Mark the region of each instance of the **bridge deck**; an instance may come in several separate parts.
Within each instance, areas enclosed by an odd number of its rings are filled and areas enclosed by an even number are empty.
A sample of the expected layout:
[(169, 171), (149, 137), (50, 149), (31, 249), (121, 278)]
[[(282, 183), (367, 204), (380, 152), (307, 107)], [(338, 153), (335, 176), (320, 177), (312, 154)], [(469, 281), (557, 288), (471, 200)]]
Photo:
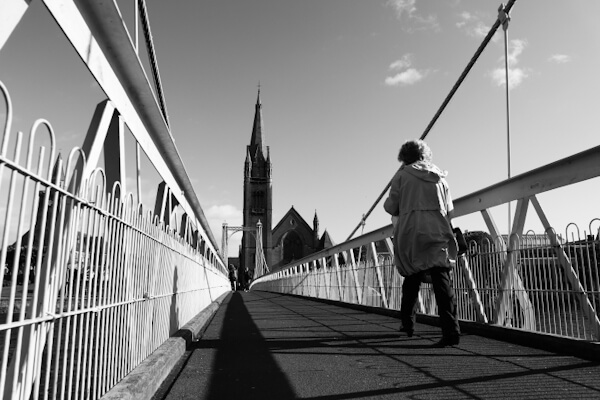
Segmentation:
[(264, 292), (237, 292), (227, 297), (209, 325), (203, 337), (187, 353), (182, 368), (173, 373), (174, 378), (162, 387), (154, 399), (356, 399), (360, 398), (481, 399), (529, 398), (533, 399), (600, 398), (600, 363), (516, 345), (464, 333), (459, 346), (440, 349), (431, 347), (440, 337), (440, 328), (418, 324), (413, 339), (396, 333), (400, 323), (394, 318), (294, 297)]

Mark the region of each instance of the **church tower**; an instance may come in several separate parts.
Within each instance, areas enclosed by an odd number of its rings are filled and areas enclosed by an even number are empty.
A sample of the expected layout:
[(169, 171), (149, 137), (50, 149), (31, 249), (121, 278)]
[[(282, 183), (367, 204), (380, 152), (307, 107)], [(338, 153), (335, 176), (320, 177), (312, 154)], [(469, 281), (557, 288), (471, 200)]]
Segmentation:
[[(263, 128), (262, 109), (259, 86), (255, 109), (255, 113), (251, 139), (250, 143), (247, 147), (244, 173), (243, 227), (255, 228), (259, 220), (262, 225), (262, 234), (264, 254), (268, 266), (272, 266), (272, 171), (269, 151), (269, 147), (265, 145)], [(247, 267), (252, 273), (255, 267), (255, 255), (256, 251), (255, 238), (252, 232), (243, 232), (240, 265), (243, 269)]]

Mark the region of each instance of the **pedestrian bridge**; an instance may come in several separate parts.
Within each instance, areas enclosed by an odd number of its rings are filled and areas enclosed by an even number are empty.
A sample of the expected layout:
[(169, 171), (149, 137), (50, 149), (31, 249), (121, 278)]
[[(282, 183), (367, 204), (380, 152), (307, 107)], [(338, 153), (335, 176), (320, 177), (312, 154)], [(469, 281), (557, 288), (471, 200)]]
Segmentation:
[[(392, 266), (391, 225), (379, 228), (269, 273), (259, 267), (249, 293), (231, 293), (224, 260), (172, 138), (144, 0), (134, 2), (146, 45), (143, 52), (138, 45), (138, 29), (130, 33), (115, 2), (41, 0), (107, 98), (96, 105), (85, 141), (69, 153), (60, 152), (51, 120), (37, 119), (27, 134), (14, 129), (10, 86), (0, 70), (0, 90), (2, 98), (0, 156), (0, 264), (5, 268), (0, 277), (0, 391), (5, 399), (43, 399), (151, 398), (184, 356), (195, 370), (181, 370), (180, 381), (210, 399), (242, 391), (254, 398), (268, 397), (270, 389), (279, 398), (345, 398), (423, 395), (444, 398), (500, 398), (511, 392), (516, 397), (564, 397), (564, 390), (586, 399), (600, 396), (598, 383), (587, 378), (598, 375), (598, 352), (600, 337), (600, 220), (594, 219), (585, 230), (571, 225), (563, 232), (554, 231), (538, 196), (600, 176), (600, 147), (595, 147), (454, 200), (456, 216), (482, 215), (488, 230), (471, 236), (469, 252), (460, 258), (453, 272), (461, 323), (465, 334), (459, 347), (441, 350), (430, 349), (438, 330), (422, 323), (413, 339), (399, 337), (394, 316), (400, 305), (402, 279)], [(27, 0), (1, 1), (0, 51), (31, 5)], [(152, 210), (141, 206), (143, 169), (139, 160), (143, 152), (161, 178)], [(426, 136), (501, 23), (499, 17), (425, 131)], [(419, 295), (420, 322), (435, 324), (436, 304), (430, 287), (424, 284)], [(489, 209), (515, 202), (511, 234), (500, 233)], [(539, 234), (523, 231), (527, 212), (536, 214), (545, 230)], [(125, 179), (125, 159), (136, 159), (136, 180)], [(135, 150), (128, 152), (122, 140), (126, 129), (135, 139)], [(521, 344), (511, 345), (491, 340), (490, 336)], [(193, 357), (210, 361), (194, 364)], [(173, 397), (181, 384), (174, 383)]]
[[(463, 323), (463, 333), (460, 345), (442, 349), (431, 346), (440, 338), (439, 327), (418, 323), (414, 337), (408, 338), (398, 334), (398, 319), (393, 316), (340, 306), (333, 302), (312, 301), (304, 298), (260, 291), (234, 293), (226, 298), (199, 340), (190, 345), (182, 363), (157, 391), (154, 399), (224, 399), (235, 398), (272, 399), (387, 399), (410, 398), (445, 399), (529, 399), (598, 398), (600, 385), (597, 379), (600, 368), (600, 362), (588, 360), (531, 347), (538, 337), (518, 337), (510, 332), (496, 332), (502, 341), (478, 335), (476, 327)], [(546, 346), (563, 346), (558, 338), (552, 338), (558, 341)]]

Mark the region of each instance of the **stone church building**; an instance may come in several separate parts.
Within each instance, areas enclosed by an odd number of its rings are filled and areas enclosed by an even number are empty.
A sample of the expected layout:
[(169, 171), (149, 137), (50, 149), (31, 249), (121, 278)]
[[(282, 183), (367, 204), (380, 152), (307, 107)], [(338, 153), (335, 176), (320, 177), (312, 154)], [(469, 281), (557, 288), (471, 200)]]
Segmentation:
[[(316, 210), (311, 227), (293, 206), (273, 228), (272, 215), (272, 166), (269, 147), (265, 143), (262, 113), (262, 107), (259, 88), (256, 104), (251, 139), (246, 151), (246, 157), (244, 166), (243, 211), (243, 227), (255, 227), (260, 220), (262, 227), (262, 237), (265, 260), (271, 272), (276, 271), (290, 262), (300, 259), (313, 253), (332, 246), (333, 243), (326, 230), (319, 238), (319, 223)], [(241, 269), (247, 268), (252, 272), (255, 267), (255, 254), (256, 250), (255, 233), (244, 231), (243, 234), (239, 260)]]

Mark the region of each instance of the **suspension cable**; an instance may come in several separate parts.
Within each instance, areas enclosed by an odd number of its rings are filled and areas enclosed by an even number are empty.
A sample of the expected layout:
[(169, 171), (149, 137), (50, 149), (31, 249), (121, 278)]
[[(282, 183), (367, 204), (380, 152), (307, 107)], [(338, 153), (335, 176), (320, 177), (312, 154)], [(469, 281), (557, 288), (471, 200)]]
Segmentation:
[(147, 13), (147, 9), (145, 0), (138, 0), (139, 6), (139, 10), (145, 37), (147, 49), (148, 50), (154, 81), (162, 113), (168, 128), (170, 126), (162, 85), (155, 53), (150, 25)]
[[(437, 121), (448, 104), (468, 74), (483, 51), (492, 38), (495, 33), (502, 23), (498, 16), (495, 22), (464, 70), (436, 113), (420, 137), (421, 140), (424, 140), (433, 126)], [(387, 192), (391, 186), (392, 181), (391, 179), (366, 214), (363, 214), (361, 220), (346, 240), (346, 241), (350, 240), (359, 228), (365, 224), (366, 220)], [(510, 0), (504, 8), (505, 13), (508, 14), (516, 0)]]

